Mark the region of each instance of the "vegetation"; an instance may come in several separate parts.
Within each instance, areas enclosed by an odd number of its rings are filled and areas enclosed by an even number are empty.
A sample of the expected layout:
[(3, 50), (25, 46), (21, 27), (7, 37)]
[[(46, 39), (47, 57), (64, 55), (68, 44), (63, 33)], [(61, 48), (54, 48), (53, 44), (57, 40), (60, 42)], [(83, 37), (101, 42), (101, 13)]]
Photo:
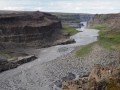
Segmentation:
[(109, 20), (109, 16), (105, 15), (104, 16), (103, 14), (102, 19), (105, 21)]
[(17, 58), (17, 57), (11, 54), (2, 54), (8, 59), (10, 59)]
[(100, 30), (99, 33), (98, 39), (100, 39), (95, 43), (97, 43), (101, 46), (107, 49), (116, 49), (120, 50), (120, 32), (115, 32), (115, 31), (110, 29), (108, 26), (103, 25), (101, 26), (96, 26), (93, 28)]
[(107, 90), (120, 90), (120, 87), (117, 82), (118, 80), (110, 78), (111, 79), (106, 80), (106, 82), (105, 82), (107, 86)]
[(98, 44), (104, 48), (110, 50), (120, 50), (120, 32), (113, 32), (112, 30), (108, 30), (108, 27), (106, 26), (95, 26), (95, 29), (99, 29), (100, 31), (99, 32), (98, 41), (95, 42), (91, 44), (85, 46), (81, 49), (76, 52), (76, 56), (83, 56), (89, 53), (91, 53), (89, 52), (93, 49), (91, 49), (92, 45), (96, 43), (97, 44)]
[(79, 32), (81, 32), (75, 29), (76, 28), (68, 27), (64, 27), (63, 30), (63, 34), (67, 34), (70, 33), (68, 34), (73, 35)]
[(87, 55), (89, 52), (90, 54), (90, 52), (92, 49), (92, 47), (94, 43), (90, 43), (92, 44), (89, 44), (85, 46), (84, 46), (79, 50), (76, 52), (76, 56), (79, 57)]
[(108, 30), (109, 29), (106, 25), (102, 25), (100, 26), (95, 26), (94, 29), (103, 30)]

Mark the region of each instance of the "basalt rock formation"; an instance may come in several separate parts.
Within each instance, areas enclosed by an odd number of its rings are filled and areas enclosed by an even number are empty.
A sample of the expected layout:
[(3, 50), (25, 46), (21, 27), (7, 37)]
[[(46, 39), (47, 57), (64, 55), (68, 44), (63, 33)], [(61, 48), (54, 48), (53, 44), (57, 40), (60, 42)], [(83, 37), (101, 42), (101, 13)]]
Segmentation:
[(20, 65), (34, 60), (37, 58), (35, 55), (27, 55), (29, 56), (25, 56), (12, 59), (4, 60), (6, 59), (0, 59), (0, 72), (1, 72), (11, 69), (15, 68)]
[[(35, 12), (24, 12), (18, 13), (4, 14), (0, 14), (0, 42), (5, 44), (2, 45), (7, 45), (8, 43), (23, 44), (29, 46), (29, 45), (31, 46), (35, 46), (33, 43), (32, 45), (31, 42), (34, 43), (34, 41), (38, 40), (40, 42), (40, 41), (44, 42), (46, 39), (46, 43), (49, 42), (50, 42), (56, 39), (60, 34), (61, 28), (62, 28), (61, 23), (61, 22), (57, 17), (50, 14), (37, 11)], [(42, 43), (38, 43), (40, 44), (35, 44), (40, 46)], [(28, 44), (29, 42), (30, 44)]]
[(15, 52), (18, 50), (22, 50), (23, 48), (32, 47), (43, 47), (48, 45), (49, 43), (49, 46), (53, 44), (53, 42), (59, 38), (61, 34), (62, 24), (61, 26), (61, 21), (55, 16), (48, 13), (40, 12), (39, 11), (33, 12), (17, 12), (8, 11), (4, 12), (0, 11), (0, 72), (17, 67), (17, 66), (22, 64), (25, 63), (29, 62), (36, 59), (36, 56), (32, 55), (33, 56), (29, 55), (25, 56), (21, 55), (19, 56), (13, 55), (11, 54)]

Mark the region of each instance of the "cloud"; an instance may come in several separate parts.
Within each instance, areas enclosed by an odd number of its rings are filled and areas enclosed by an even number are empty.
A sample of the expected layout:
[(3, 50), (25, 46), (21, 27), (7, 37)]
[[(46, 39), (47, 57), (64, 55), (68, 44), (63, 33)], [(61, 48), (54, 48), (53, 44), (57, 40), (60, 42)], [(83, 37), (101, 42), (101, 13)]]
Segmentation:
[(119, 6), (120, 0), (0, 0), (0, 9), (5, 10), (38, 10), (50, 12), (66, 12), (81, 13), (113, 13), (111, 12), (116, 13), (120, 11)]

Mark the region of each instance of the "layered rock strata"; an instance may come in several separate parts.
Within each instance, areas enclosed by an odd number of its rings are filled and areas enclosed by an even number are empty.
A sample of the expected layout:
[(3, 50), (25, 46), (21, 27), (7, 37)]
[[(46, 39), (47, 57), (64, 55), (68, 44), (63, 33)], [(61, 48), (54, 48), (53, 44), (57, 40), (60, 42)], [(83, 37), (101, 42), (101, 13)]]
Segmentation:
[(113, 14), (96, 14), (93, 19), (92, 22), (89, 22), (88, 27), (101, 26), (99, 25), (108, 26), (110, 29), (114, 30), (119, 31), (120, 25), (119, 26), (120, 20), (120, 13), (117, 13)]
[(7, 14), (1, 14), (0, 17), (0, 42), (7, 43), (23, 43), (21, 44), (25, 43), (23, 44), (29, 43), (33, 41), (39, 40), (40, 41), (48, 40), (48, 41), (56, 39), (60, 34), (60, 31), (62, 27), (61, 24), (60, 20), (55, 16), (54, 16), (50, 14), (37, 11), (36, 12), (32, 12), (24, 13), (26, 12)]
[(27, 55), (29, 56), (20, 57), (12, 59), (4, 60), (6, 59), (0, 59), (0, 72), (1, 72), (11, 69), (15, 68), (20, 65), (34, 60), (37, 58), (35, 55)]

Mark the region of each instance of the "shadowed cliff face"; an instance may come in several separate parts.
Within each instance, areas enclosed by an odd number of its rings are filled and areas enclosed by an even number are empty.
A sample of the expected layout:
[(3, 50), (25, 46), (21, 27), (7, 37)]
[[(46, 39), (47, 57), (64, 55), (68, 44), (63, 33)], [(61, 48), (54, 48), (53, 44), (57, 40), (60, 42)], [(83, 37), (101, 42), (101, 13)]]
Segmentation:
[(34, 12), (22, 13), (24, 12), (19, 13), (3, 14), (0, 15), (0, 42), (10, 42), (21, 43), (25, 43), (37, 40), (43, 41), (41, 40), (48, 38), (53, 38), (51, 39), (57, 38), (57, 36), (60, 32), (61, 28), (62, 28), (60, 20), (55, 16), (54, 16), (50, 14), (37, 11), (38, 12)]

